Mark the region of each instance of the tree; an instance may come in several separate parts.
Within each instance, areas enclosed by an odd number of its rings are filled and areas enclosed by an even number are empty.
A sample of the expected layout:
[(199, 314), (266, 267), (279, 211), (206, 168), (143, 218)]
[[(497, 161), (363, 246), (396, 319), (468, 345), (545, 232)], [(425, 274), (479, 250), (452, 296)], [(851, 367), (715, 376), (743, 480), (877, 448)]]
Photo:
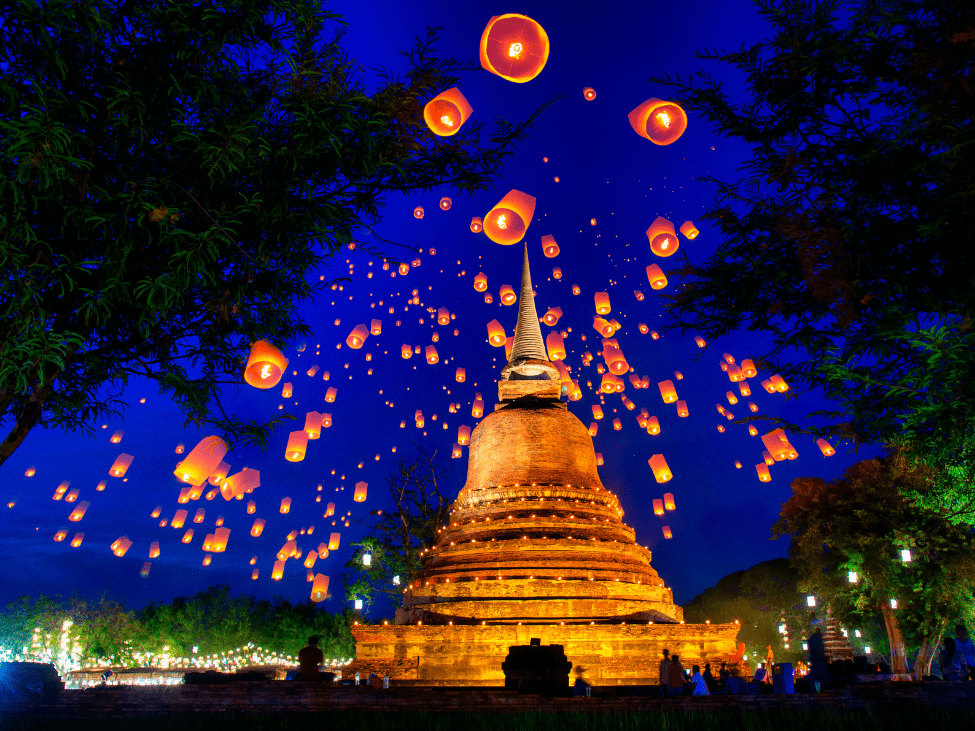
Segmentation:
[(895, 451), (883, 458), (853, 464), (840, 480), (828, 482), (819, 478), (798, 478), (791, 483), (792, 496), (782, 507), (779, 520), (773, 527), (773, 537), (788, 536), (791, 540), (789, 553), (803, 588), (826, 600), (837, 618), (848, 623), (866, 623), (881, 615), (889, 640), (892, 671), (906, 673), (907, 636), (920, 648), (913, 672), (929, 674), (931, 658), (949, 621), (971, 617), (975, 574), (975, 539), (969, 527), (950, 523), (940, 513), (920, 507), (904, 497), (910, 491), (922, 493), (937, 479), (934, 470), (919, 466), (902, 451)]
[[(450, 501), (442, 494), (440, 482), (446, 478), (446, 470), (440, 470), (436, 462), (437, 450), (429, 454), (416, 445), (419, 455), (411, 461), (400, 459), (397, 470), (389, 473), (387, 483), (396, 509), (391, 513), (376, 509), (370, 512), (376, 518), (370, 528), (371, 532), (360, 541), (352, 544), (357, 550), (344, 566), (351, 571), (343, 576), (348, 601), (362, 598), (364, 610), (368, 611), (376, 593), (385, 594), (393, 599), (395, 609), (401, 603), (404, 588), (410, 584), (419, 571), (422, 553), (434, 546), (439, 528), (448, 520)], [(368, 566), (364, 565), (363, 557), (368, 554), (371, 558)], [(394, 577), (399, 577), (399, 583), (394, 582)]]
[(712, 340), (742, 327), (771, 334), (772, 349), (755, 357), (760, 366), (778, 369), (794, 385), (821, 386), (837, 408), (814, 413), (828, 421), (788, 425), (794, 430), (878, 443), (904, 439), (917, 454), (957, 461), (960, 445), (975, 429), (975, 332), (971, 328), (975, 298), (972, 275), (975, 253), (966, 243), (975, 236), (975, 183), (970, 172), (975, 166), (975, 86), (971, 82), (971, 59), (975, 51), (975, 4), (962, 0), (890, 0), (841, 5), (839, 0), (758, 0), (759, 11), (774, 31), (769, 39), (738, 51), (704, 52), (697, 57), (735, 67), (744, 73), (749, 94), (734, 101), (708, 73), (650, 79), (675, 89), (678, 102), (713, 123), (719, 135), (743, 141), (751, 150), (742, 180), (727, 182), (708, 177), (717, 194), (703, 218), (714, 224), (723, 239), (705, 263), (680, 266), (681, 284), (667, 302), (674, 328), (691, 329)]
[[(383, 71), (379, 88), (370, 96), (341, 47), (341, 32), (321, 43), (317, 38), (326, 24), (343, 25), (338, 14), (319, 10), (318, 0), (205, 0), (199, 3), (147, 3), (113, 0), (18, 0), (0, 12), (0, 189), (0, 420), (10, 428), (0, 445), (1, 464), (36, 425), (92, 432), (92, 421), (125, 407), (120, 391), (132, 376), (147, 377), (179, 405), (188, 423), (213, 426), (229, 441), (266, 447), (270, 432), (285, 416), (263, 421), (225, 413), (220, 401), (220, 386), (241, 383), (241, 363), (250, 343), (263, 338), (281, 346), (309, 333), (297, 307), (339, 280), (319, 282), (319, 272), (347, 245), (381, 257), (380, 246), (355, 241), (378, 222), (385, 195), (451, 186), (471, 195), (486, 188), (547, 103), (518, 125), (499, 118), (486, 146), (481, 146), (482, 123), (470, 123), (454, 137), (435, 139), (422, 122), (422, 105), (478, 65), (434, 57), (435, 28), (409, 52), (405, 81)], [(262, 42), (271, 50), (264, 69), (236, 63), (230, 47), (257, 50)], [(275, 57), (294, 36), (288, 71), (279, 75)]]

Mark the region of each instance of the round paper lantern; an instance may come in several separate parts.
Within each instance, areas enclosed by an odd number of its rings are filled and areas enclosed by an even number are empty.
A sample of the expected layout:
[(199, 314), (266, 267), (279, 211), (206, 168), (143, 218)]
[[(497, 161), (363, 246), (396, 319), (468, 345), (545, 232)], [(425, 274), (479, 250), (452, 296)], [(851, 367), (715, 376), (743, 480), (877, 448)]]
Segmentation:
[(547, 62), (550, 50), (549, 38), (540, 24), (525, 15), (509, 13), (498, 16), (493, 16), (488, 22), (482, 34), (479, 47), (480, 63), (483, 68), (507, 80), (517, 83), (525, 83), (536, 77), (542, 70)]
[(533, 217), (536, 199), (529, 195), (517, 190), (511, 190), (491, 210), (485, 217), (483, 229), (489, 239), (499, 244), (506, 245), (512, 245), (522, 240)]
[(679, 230), (688, 240), (694, 240), (699, 234), (699, 232), (691, 221), (686, 221), (681, 226)]
[(641, 104), (627, 115), (631, 126), (637, 134), (658, 145), (668, 145), (676, 141), (687, 128), (687, 117), (685, 112), (677, 103), (665, 101), (655, 98), (651, 98)]
[(660, 268), (657, 264), (652, 264), (646, 267), (646, 272), (651, 288), (655, 290), (659, 290), (664, 288), (667, 286), (668, 280)]
[(478, 233), (482, 231), (483, 225), (481, 217), (472, 217), (470, 225), (470, 231), (474, 233)]
[(424, 210), (422, 206), (417, 206), (414, 210), (413, 214), (416, 219), (422, 219), (424, 216)]
[(484, 292), (487, 288), (488, 285), (486, 276), (483, 272), (476, 275), (474, 282), (474, 289), (479, 292)]
[[(452, 199), (445, 196), (440, 199), (439, 204), (439, 209), (446, 211), (450, 209), (452, 205)], [(414, 266), (420, 266), (417, 262)], [(415, 261), (419, 262), (419, 260)]]
[(246, 365), (244, 375), (245, 382), (254, 387), (262, 389), (274, 388), (280, 380), (289, 362), (276, 347), (267, 341), (260, 340), (252, 343), (250, 353)]
[(543, 235), (541, 238), (541, 243), (543, 250), (544, 256), (548, 258), (555, 258), (560, 252), (559, 247), (553, 235)]
[(451, 136), (456, 134), (472, 113), (472, 108), (464, 96), (456, 86), (436, 96), (424, 106), (423, 112), (424, 120), (430, 130), (437, 136)]
[(508, 306), (514, 305), (518, 298), (513, 289), (510, 285), (503, 285), (499, 292), (499, 296), (503, 305)]
[(595, 99), (596, 93), (594, 89), (590, 87), (584, 87), (583, 92), (584, 98), (589, 101)]
[(495, 347), (500, 347), (505, 344), (506, 334), (502, 325), (497, 320), (493, 320), (487, 324), (488, 338), (490, 344)]
[(679, 241), (674, 229), (673, 225), (669, 220), (658, 216), (646, 231), (651, 250), (656, 255), (662, 257), (668, 257), (674, 254), (679, 248)]
[(550, 308), (545, 314), (541, 320), (548, 326), (555, 326), (562, 315), (562, 312), (560, 308), (556, 307), (557, 308)]
[(575, 295), (579, 295), (581, 292), (579, 285), (572, 285), (572, 294)]
[(305, 431), (294, 431), (289, 434), (285, 456), (288, 461), (294, 462), (298, 462), (304, 459), (307, 447), (308, 436)]
[(561, 279), (562, 275), (562, 271), (561, 271), (560, 267), (553, 267), (552, 277), (557, 280)]
[(348, 336), (345, 343), (351, 348), (356, 349), (360, 349), (370, 333), (365, 324), (358, 324), (353, 329)]

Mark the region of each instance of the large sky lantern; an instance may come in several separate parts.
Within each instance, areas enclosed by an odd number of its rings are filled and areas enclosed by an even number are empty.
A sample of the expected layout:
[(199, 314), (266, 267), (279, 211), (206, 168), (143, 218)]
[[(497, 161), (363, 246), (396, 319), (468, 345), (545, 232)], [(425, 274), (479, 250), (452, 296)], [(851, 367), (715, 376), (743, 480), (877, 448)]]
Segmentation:
[(483, 272), (476, 274), (473, 285), (475, 290), (479, 292), (485, 292), (488, 286), (487, 277)]
[(566, 350), (563, 337), (557, 332), (552, 331), (548, 334), (545, 341), (546, 347), (550, 361), (561, 361), (565, 359), (566, 355)]
[(683, 109), (675, 102), (661, 100), (657, 98), (650, 98), (631, 111), (628, 115), (629, 122), (636, 133), (657, 145), (668, 145), (678, 140), (687, 128), (687, 116)]
[(559, 255), (560, 249), (553, 235), (543, 235), (541, 238), (541, 244), (545, 258), (553, 258)]
[(517, 296), (514, 291), (512, 286), (506, 284), (501, 287), (499, 291), (499, 296), (502, 304), (506, 306), (511, 306), (515, 304), (517, 300)]
[(439, 355), (437, 350), (435, 346), (431, 344), (425, 347), (425, 356), (427, 364), (435, 364), (439, 362)]
[(329, 502), (326, 507), (326, 511), (323, 517), (332, 517), (335, 513), (335, 502)]
[(541, 319), (547, 326), (556, 326), (563, 313), (560, 307), (549, 308)]
[(110, 548), (116, 557), (123, 557), (133, 543), (127, 536), (120, 536), (116, 541), (111, 544)]
[(382, 331), (382, 325), (381, 320), (377, 319), (372, 319), (370, 325), (370, 335), (380, 335)]
[(346, 339), (346, 343), (350, 348), (357, 349), (361, 348), (369, 334), (369, 330), (366, 325), (363, 323), (355, 326)]
[(316, 411), (306, 412), (306, 417), (304, 426), (304, 430), (307, 435), (308, 439), (318, 439), (320, 436), (322, 420), (322, 414)]
[(423, 112), (424, 120), (429, 128), (435, 135), (445, 137), (455, 135), (471, 115), (472, 109), (466, 98), (456, 86), (436, 96), (424, 106)]
[(584, 99), (588, 101), (593, 101), (596, 97), (596, 91), (591, 87), (585, 87), (583, 90)]
[(491, 210), (485, 217), (483, 229), (488, 238), (494, 242), (503, 245), (510, 245), (520, 242), (523, 238), (532, 220), (535, 208), (536, 199), (528, 194), (512, 189)]
[(791, 447), (785, 432), (780, 428), (763, 435), (761, 438), (764, 445), (775, 461), (782, 461), (788, 458), (788, 454)]
[(656, 255), (660, 257), (668, 257), (674, 254), (679, 248), (679, 241), (672, 223), (665, 218), (658, 216), (646, 231), (651, 251)]
[(600, 315), (609, 314), (612, 310), (608, 292), (596, 292), (594, 295), (594, 301), (596, 312)]
[(672, 479), (673, 475), (663, 455), (661, 454), (654, 454), (648, 461), (657, 483), (665, 483)]
[(277, 348), (266, 340), (253, 342), (245, 368), (244, 381), (255, 388), (268, 389), (277, 385), (285, 371), (289, 362)]
[(662, 499), (653, 499), (652, 501), (654, 514), (659, 516), (664, 514), (664, 507)]
[(665, 493), (663, 496), (664, 506), (666, 510), (671, 511), (675, 510), (676, 508), (674, 497), (672, 493)]
[(618, 376), (628, 373), (629, 367), (621, 350), (617, 347), (610, 345), (603, 346), (603, 357), (607, 368), (611, 374)]
[(480, 63), (484, 69), (514, 83), (525, 83), (535, 78), (543, 69), (548, 59), (550, 51), (550, 43), (546, 32), (538, 22), (524, 15), (512, 13), (491, 17), (482, 33), (479, 46)]
[(662, 527), (662, 532), (665, 539), (672, 539), (673, 535), (670, 527), (666, 525)]
[(109, 471), (110, 475), (114, 477), (123, 477), (134, 459), (134, 456), (123, 453), (116, 458)]
[(673, 381), (669, 380), (658, 382), (658, 386), (662, 398), (665, 403), (673, 403), (678, 400), (676, 390)]
[(449, 309), (445, 307), (440, 307), (437, 312), (437, 323), (440, 325), (448, 325), (450, 321), (450, 314)]
[(471, 427), (464, 425), (458, 427), (457, 443), (462, 446), (466, 446), (470, 443)]
[(303, 460), (305, 456), (307, 448), (308, 434), (304, 431), (294, 431), (289, 433), (285, 456), (286, 460), (293, 462), (299, 462)]
[(285, 562), (284, 560), (278, 560), (273, 564), (272, 573), (272, 580), (276, 581), (280, 581), (283, 577)]
[(67, 519), (72, 522), (78, 522), (83, 518), (89, 506), (88, 501), (81, 501), (74, 509)]
[(326, 402), (333, 403), (335, 400), (337, 393), (337, 387), (329, 387), (327, 390), (324, 398)]
[(328, 544), (328, 551), (334, 551), (338, 549), (340, 545), (340, 534), (337, 532), (332, 532), (330, 536)]
[(312, 587), (310, 596), (311, 600), (317, 603), (324, 600), (328, 597), (328, 593), (329, 577), (320, 573), (316, 573), (312, 582)]
[(771, 481), (771, 475), (769, 471), (768, 466), (763, 462), (755, 465), (756, 470), (759, 480), (763, 482), (767, 482)]
[(817, 446), (819, 447), (824, 457), (832, 456), (836, 453), (834, 448), (823, 438), (816, 439)]
[(365, 482), (357, 482), (355, 486), (353, 500), (356, 502), (364, 502), (367, 497), (367, 492), (368, 484)]
[(685, 236), (689, 240), (693, 240), (699, 235), (699, 231), (691, 221), (685, 221), (679, 228), (680, 233)]
[(291, 383), (287, 382), (282, 386), (282, 398), (286, 399), (291, 398), (293, 391), (293, 387)]
[(488, 339), (491, 346), (500, 347), (504, 346), (506, 338), (507, 337), (503, 326), (497, 321), (497, 320), (493, 320), (487, 324)]
[(745, 377), (750, 378), (757, 376), (757, 369), (751, 359), (742, 359), (740, 366)]
[(464, 368), (458, 367), (455, 372), (455, 378), (456, 382), (461, 383), (465, 382), (466, 378), (466, 371)]
[(648, 280), (652, 289), (657, 290), (663, 289), (667, 286), (668, 282), (667, 278), (661, 269), (657, 264), (651, 264), (646, 267), (646, 272)]

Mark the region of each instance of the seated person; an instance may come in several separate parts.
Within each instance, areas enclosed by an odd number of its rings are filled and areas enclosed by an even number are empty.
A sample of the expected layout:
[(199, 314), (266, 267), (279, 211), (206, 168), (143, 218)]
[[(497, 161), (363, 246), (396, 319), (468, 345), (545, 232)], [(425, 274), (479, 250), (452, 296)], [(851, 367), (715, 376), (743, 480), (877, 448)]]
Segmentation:
[(324, 657), (323, 653), (318, 646), (319, 636), (312, 636), (308, 638), (308, 645), (300, 650), (298, 654), (299, 666), (299, 674), (298, 679), (304, 681), (315, 681), (319, 680), (319, 667), (324, 661)]

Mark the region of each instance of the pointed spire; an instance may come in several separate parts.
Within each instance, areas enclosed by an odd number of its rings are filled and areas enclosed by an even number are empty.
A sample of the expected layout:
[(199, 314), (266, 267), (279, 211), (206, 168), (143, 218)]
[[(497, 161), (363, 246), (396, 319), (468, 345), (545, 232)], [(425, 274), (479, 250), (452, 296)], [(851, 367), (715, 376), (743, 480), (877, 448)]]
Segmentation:
[(538, 320), (534, 299), (530, 275), (528, 255), (526, 242), (524, 246), (523, 266), (518, 317), (509, 363), (513, 363), (520, 360), (529, 359), (548, 361), (547, 355)]

